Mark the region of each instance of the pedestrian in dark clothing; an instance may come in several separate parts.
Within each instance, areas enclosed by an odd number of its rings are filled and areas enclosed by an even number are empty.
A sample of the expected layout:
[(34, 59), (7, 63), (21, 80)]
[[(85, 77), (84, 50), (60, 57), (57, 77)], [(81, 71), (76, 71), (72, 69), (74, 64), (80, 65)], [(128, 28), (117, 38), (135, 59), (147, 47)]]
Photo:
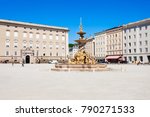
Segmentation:
[(24, 67), (24, 58), (22, 61), (22, 67)]

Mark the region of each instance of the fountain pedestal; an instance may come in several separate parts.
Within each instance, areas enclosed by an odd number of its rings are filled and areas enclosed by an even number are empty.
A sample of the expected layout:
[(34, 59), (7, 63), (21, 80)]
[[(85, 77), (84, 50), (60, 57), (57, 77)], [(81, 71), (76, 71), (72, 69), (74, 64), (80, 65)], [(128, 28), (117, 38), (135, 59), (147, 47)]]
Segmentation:
[(77, 40), (74, 41), (77, 42), (79, 46), (79, 50), (75, 55), (73, 59), (69, 59), (68, 63), (66, 64), (56, 64), (54, 69), (53, 67), (51, 70), (56, 71), (105, 71), (110, 70), (106, 67), (108, 66), (104, 64), (97, 64), (97, 63), (94, 57), (92, 57), (86, 52), (84, 48), (86, 43), (88, 42), (86, 41), (88, 40), (84, 39), (84, 34), (85, 34), (87, 33), (83, 32), (82, 26), (82, 22), (80, 25), (80, 31), (76, 33), (80, 35), (80, 38)]

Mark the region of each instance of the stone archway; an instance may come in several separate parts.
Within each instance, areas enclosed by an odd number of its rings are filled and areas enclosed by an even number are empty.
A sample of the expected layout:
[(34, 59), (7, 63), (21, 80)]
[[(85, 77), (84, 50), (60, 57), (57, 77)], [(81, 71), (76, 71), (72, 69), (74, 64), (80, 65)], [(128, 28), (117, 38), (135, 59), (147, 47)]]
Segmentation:
[(28, 54), (26, 57), (26, 60), (25, 60), (28, 65), (30, 62), (30, 56)]

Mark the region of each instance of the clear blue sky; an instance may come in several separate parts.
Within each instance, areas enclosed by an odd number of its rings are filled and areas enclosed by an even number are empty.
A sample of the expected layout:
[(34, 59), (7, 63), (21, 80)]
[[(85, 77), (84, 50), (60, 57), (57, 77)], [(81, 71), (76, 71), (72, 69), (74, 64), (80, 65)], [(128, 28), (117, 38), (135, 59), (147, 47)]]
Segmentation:
[(35, 23), (52, 25), (57, 26), (62, 26), (67, 27), (70, 29), (69, 36), (69, 42), (74, 42), (73, 40), (77, 39), (79, 35), (76, 35), (76, 33), (79, 29), (79, 25), (80, 17), (82, 17), (84, 31), (86, 31), (87, 32), (86, 37), (88, 37), (96, 32), (97, 32), (110, 28), (131, 22), (144, 19), (146, 18), (150, 18), (150, 0), (0, 0), (0, 19), (8, 19), (27, 22), (31, 22)]

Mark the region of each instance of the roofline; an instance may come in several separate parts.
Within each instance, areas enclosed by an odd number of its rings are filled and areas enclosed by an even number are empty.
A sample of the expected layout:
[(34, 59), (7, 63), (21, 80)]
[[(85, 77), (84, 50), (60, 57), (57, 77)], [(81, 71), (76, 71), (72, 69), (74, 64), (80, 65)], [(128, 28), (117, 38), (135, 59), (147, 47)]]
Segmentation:
[(124, 26), (119, 26), (115, 27), (105, 30), (105, 32), (112, 31), (113, 30), (120, 29)]
[(134, 22), (128, 23), (129, 24), (124, 24), (123, 27), (125, 28), (129, 26), (130, 27), (137, 25), (140, 25), (150, 23), (150, 18), (145, 19)]
[(45, 28), (56, 29), (69, 31), (69, 29), (64, 27), (50, 26), (48, 25), (38, 24), (26, 22), (17, 21), (9, 20), (0, 19), (0, 22), (5, 23), (16, 24), (29, 26), (40, 27)]
[(100, 32), (94, 33), (96, 37), (97, 36), (100, 34), (104, 34), (109, 32), (110, 31), (123, 28), (123, 26), (117, 26), (119, 27), (115, 27), (104, 30)]
[(98, 36), (100, 34), (105, 34), (105, 30), (103, 30), (103, 31), (95, 33), (93, 34), (96, 36)]

